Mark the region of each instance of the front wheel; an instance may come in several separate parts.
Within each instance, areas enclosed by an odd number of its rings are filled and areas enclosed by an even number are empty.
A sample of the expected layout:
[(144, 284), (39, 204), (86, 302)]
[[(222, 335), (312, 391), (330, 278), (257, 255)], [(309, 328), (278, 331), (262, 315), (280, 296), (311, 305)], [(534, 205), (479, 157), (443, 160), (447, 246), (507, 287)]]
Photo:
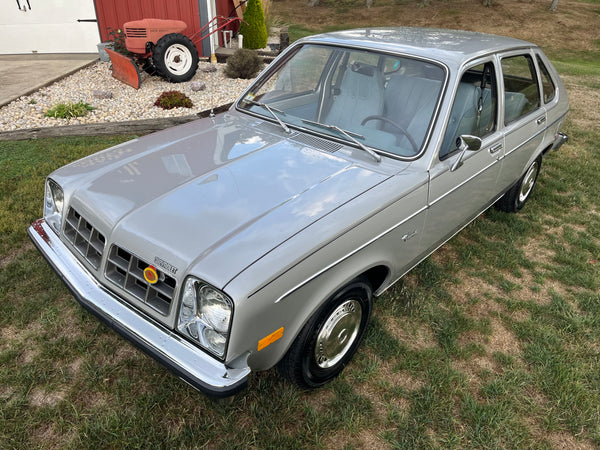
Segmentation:
[(159, 39), (154, 49), (152, 60), (154, 66), (159, 75), (168, 81), (176, 83), (187, 81), (193, 77), (197, 70), (199, 58), (197, 50), (194, 44), (188, 37), (178, 33), (172, 33), (166, 35)]
[(542, 160), (541, 154), (535, 161), (533, 161), (519, 181), (497, 201), (496, 207), (501, 210), (507, 212), (517, 212), (522, 208), (531, 195), (535, 186), (540, 171)]
[(326, 302), (305, 325), (287, 353), (277, 366), (283, 376), (302, 388), (315, 388), (323, 385), (337, 376), (351, 359), (358, 347), (364, 335), (372, 307), (372, 290), (370, 284), (363, 280), (356, 280), (343, 288)]

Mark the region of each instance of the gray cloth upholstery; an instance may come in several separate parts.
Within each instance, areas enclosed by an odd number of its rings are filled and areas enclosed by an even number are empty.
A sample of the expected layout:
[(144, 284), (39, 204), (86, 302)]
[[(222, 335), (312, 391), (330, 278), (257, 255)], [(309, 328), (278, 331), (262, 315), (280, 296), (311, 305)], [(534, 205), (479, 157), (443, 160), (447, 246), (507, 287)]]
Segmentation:
[[(442, 81), (416, 76), (410, 76), (399, 74), (393, 74), (390, 79), (386, 88), (385, 108), (385, 114), (389, 119), (405, 128), (412, 137), (419, 148), (422, 143), (435, 107)], [(407, 138), (401, 136), (398, 146), (413, 150)], [(397, 129), (391, 125), (383, 123), (383, 129), (393, 133), (398, 133)]]
[[(353, 63), (348, 66), (337, 95), (334, 95), (331, 107), (324, 122), (330, 124), (336, 125), (345, 130), (355, 130), (359, 128), (363, 119), (371, 115), (379, 115), (383, 113), (384, 97), (383, 78), (380, 72), (376, 67), (360, 63)], [(374, 128), (379, 124), (375, 122), (370, 122), (365, 125)]]
[[(469, 83), (460, 83), (457, 92), (440, 153), (441, 157), (445, 155), (456, 148), (456, 141), (458, 137), (465, 134), (479, 136), (483, 136), (489, 132), (493, 126), (493, 101), (492, 94), (490, 89), (484, 89), (482, 97), (480, 88)], [(478, 121), (477, 116), (478, 105), (480, 97), (482, 101), (482, 110)]]

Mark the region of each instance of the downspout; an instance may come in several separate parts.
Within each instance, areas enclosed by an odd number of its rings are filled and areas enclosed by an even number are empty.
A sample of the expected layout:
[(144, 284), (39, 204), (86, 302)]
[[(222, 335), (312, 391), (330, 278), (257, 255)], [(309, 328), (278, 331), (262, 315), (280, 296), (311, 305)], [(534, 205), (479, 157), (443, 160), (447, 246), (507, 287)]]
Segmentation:
[[(218, 26), (218, 21), (214, 21), (211, 25), (208, 30), (211, 35), (209, 36), (210, 50), (210, 62), (213, 64), (217, 63), (217, 60), (215, 52), (216, 48), (215, 39), (215, 35), (218, 40), (218, 33), (213, 33), (214, 29)], [(208, 20), (211, 21), (217, 15), (216, 0), (207, 0), (208, 14)]]

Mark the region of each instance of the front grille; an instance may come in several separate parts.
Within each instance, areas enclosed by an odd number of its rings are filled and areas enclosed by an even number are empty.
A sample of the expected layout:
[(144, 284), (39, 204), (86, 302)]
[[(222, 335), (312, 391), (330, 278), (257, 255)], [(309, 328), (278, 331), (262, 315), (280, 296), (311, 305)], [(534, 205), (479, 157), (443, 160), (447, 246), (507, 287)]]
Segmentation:
[(101, 260), (105, 245), (105, 237), (100, 233), (73, 208), (69, 208), (64, 229), (64, 234), (67, 239), (73, 246), (85, 259), (94, 269), (98, 269)]
[(125, 28), (125, 33), (127, 37), (132, 38), (145, 38), (147, 35), (147, 29), (145, 28), (138, 28), (129, 27)]
[(108, 255), (105, 274), (108, 279), (127, 292), (164, 315), (168, 315), (176, 285), (176, 280), (163, 272), (159, 272), (159, 281), (155, 284), (150, 284), (145, 280), (143, 272), (150, 264), (138, 258), (132, 254), (118, 246), (113, 245)]

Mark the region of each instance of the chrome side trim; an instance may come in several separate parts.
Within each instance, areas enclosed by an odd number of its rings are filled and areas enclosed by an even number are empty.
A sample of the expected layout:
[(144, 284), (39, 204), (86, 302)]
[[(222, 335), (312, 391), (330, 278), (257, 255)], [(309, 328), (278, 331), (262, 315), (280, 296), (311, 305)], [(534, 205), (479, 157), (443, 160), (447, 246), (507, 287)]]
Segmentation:
[(513, 153), (533, 140), (541, 134), (545, 133), (548, 127), (545, 127), (541, 130), (540, 130), (532, 136), (526, 140), (519, 144), (511, 150), (505, 153), (505, 157)]
[(404, 272), (393, 281), (388, 284), (384, 287), (382, 287), (373, 294), (379, 296), (392, 286), (407, 274), (435, 252), (444, 245), (451, 240), (460, 233), (460, 232), (477, 219), (495, 204), (504, 194), (502, 194), (496, 197), (495, 197), (493, 201), (480, 212), (471, 219), (466, 223), (458, 228), (455, 232), (451, 233), (447, 239), (443, 239), (439, 244), (435, 244), (432, 246), (430, 251), (426, 252), (424, 256), (417, 262), (411, 265), (409, 269)]
[(360, 251), (366, 247), (410, 220), (426, 210), (429, 206), (425, 206), (400, 222), (386, 230), (354, 250), (330, 264), (312, 275), (307, 279), (292, 288), (276, 299), (273, 303), (278, 303), (286, 297), (322, 274)]
[(247, 366), (239, 369), (229, 368), (186, 340), (143, 313), (135, 310), (101, 285), (97, 281), (41, 218), (29, 227), (28, 234), (35, 245), (70, 290), (81, 305), (123, 336), (195, 388), (209, 395), (217, 397), (226, 397), (234, 394), (246, 386), (250, 370)]
[[(498, 159), (494, 159), (492, 163), (486, 166), (476, 173), (459, 184), (436, 199), (432, 202), (428, 202), (429, 206), (433, 205), (447, 196), (451, 194), (478, 176), (483, 173), (491, 167), (498, 163), (499, 161)], [(441, 172), (435, 176), (432, 180), (437, 178), (447, 172), (448, 171)]]

